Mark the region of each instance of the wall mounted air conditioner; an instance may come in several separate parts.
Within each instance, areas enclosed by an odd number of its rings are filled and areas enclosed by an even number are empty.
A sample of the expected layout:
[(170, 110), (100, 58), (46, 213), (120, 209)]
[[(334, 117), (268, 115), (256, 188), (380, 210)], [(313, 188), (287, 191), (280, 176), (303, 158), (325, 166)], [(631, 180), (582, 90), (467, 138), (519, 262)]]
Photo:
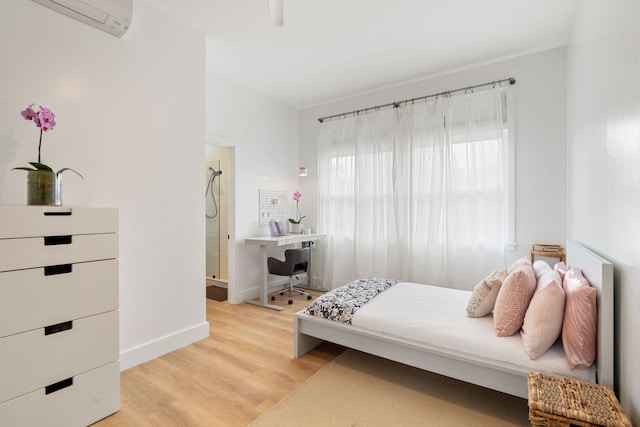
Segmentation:
[(122, 37), (127, 31), (131, 22), (133, 7), (133, 0), (32, 0), (35, 2), (106, 32), (118, 37)]

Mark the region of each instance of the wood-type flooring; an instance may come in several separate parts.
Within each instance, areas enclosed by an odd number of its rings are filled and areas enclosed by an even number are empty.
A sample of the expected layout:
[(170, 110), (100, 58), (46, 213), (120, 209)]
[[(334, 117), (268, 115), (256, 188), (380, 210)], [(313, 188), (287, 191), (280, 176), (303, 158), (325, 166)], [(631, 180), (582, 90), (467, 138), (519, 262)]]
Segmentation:
[[(275, 303), (284, 307), (284, 311), (275, 311), (247, 303), (235, 305), (207, 299), (207, 319), (210, 323), (210, 337), (125, 371), (121, 373), (121, 410), (93, 425), (98, 427), (185, 426), (227, 427), (246, 426), (286, 396), (316, 372), (345, 350), (341, 346), (325, 343), (298, 360), (293, 358), (293, 314), (307, 306), (309, 302), (302, 296), (294, 297), (293, 305), (287, 305), (285, 297), (278, 297)], [(319, 292), (312, 292), (315, 298)]]

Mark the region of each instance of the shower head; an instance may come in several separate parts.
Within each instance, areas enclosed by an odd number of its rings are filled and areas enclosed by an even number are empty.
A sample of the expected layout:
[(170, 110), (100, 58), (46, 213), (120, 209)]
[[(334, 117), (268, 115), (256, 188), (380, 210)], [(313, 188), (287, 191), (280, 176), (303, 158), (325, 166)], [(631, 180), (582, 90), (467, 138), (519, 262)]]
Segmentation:
[(218, 176), (222, 174), (222, 170), (217, 171), (211, 167), (209, 167), (210, 171), (212, 172), (212, 176)]

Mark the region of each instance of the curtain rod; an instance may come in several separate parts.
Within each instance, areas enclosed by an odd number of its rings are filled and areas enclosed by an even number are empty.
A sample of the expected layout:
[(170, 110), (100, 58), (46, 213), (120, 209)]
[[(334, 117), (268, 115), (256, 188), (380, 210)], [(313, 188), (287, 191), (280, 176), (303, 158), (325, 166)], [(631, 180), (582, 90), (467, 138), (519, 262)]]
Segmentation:
[(512, 77), (504, 79), (485, 83), (452, 90), (410, 99), (384, 104), (339, 114), (318, 118), (318, 122), (322, 123), (326, 120), (338, 117), (345, 117), (351, 115), (358, 115), (361, 113), (365, 113), (370, 111), (393, 106), (395, 108), (399, 107), (401, 104), (412, 103), (418, 100), (424, 100), (428, 98), (449, 95), (453, 93), (472, 90), (476, 88), (487, 86), (494, 86), (507, 82), (511, 85), (516, 84), (516, 79)]

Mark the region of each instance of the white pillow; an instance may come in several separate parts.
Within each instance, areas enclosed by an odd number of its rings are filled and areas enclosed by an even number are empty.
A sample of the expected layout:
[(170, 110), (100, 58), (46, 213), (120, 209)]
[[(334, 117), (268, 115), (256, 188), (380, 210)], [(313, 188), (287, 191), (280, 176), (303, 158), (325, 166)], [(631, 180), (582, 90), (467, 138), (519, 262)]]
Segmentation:
[(541, 260), (536, 260), (533, 264), (534, 271), (536, 275), (536, 279), (537, 279), (545, 272), (551, 269), (550, 265), (545, 261)]

